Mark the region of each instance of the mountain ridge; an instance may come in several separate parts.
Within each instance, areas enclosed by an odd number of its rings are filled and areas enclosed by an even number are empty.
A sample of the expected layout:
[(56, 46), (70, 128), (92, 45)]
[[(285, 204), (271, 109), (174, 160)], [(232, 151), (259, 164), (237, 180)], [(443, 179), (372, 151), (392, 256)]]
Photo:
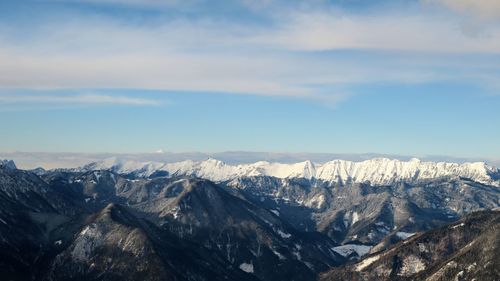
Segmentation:
[(306, 161), (290, 164), (286, 164), (275, 162), (260, 161), (248, 164), (231, 165), (216, 159), (210, 158), (203, 161), (193, 161), (189, 160), (175, 163), (124, 161), (117, 158), (109, 158), (103, 161), (92, 163), (76, 169), (81, 171), (96, 170), (110, 170), (122, 174), (131, 174), (138, 177), (149, 177), (156, 174), (167, 175), (188, 175), (207, 179), (217, 182), (221, 182), (243, 177), (262, 176), (270, 176), (283, 179), (288, 178), (296, 178), (315, 179), (335, 183), (353, 182), (360, 183), (369, 182), (375, 185), (386, 185), (402, 181), (409, 182), (446, 177), (456, 177), (467, 178), (482, 183), (500, 186), (500, 170), (483, 162), (468, 162), (463, 164), (444, 162), (425, 162), (415, 158), (407, 161), (385, 158), (378, 158), (357, 162), (337, 159), (322, 164)]
[(357, 262), (334, 268), (320, 275), (320, 281), (330, 281), (351, 280), (355, 281), (370, 280), (423, 280), (428, 281), (497, 280), (500, 273), (498, 269), (499, 261), (496, 257), (500, 246), (500, 209), (474, 212), (455, 222), (429, 231), (417, 234), (403, 241), (384, 251), (374, 253)]

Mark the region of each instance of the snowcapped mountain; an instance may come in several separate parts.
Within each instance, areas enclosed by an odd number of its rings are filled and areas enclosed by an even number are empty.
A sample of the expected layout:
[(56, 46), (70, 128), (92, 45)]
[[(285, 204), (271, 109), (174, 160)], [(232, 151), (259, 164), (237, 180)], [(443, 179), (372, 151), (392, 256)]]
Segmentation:
[(15, 165), (14, 161), (10, 160), (1, 160), (0, 158), (0, 167), (4, 167), (8, 169), (12, 169), (11, 170), (17, 169), (16, 165)]
[(343, 183), (347, 182), (362, 183), (369, 182), (373, 185), (386, 185), (401, 181), (410, 182), (447, 177), (458, 177), (467, 178), (481, 183), (499, 185), (499, 170), (482, 162), (468, 163), (424, 162), (414, 158), (409, 161), (402, 161), (393, 159), (379, 158), (358, 162), (339, 160), (335, 160), (320, 164), (307, 161), (291, 164), (273, 163), (262, 161), (249, 164), (231, 165), (215, 159), (210, 159), (203, 161), (187, 161), (171, 163), (122, 161), (116, 158), (111, 158), (103, 161), (90, 164), (84, 167), (83, 170), (110, 170), (122, 174), (133, 174), (139, 177), (149, 177), (157, 173), (168, 175), (189, 175), (207, 179), (218, 182), (226, 181), (244, 177), (269, 176), (283, 179), (288, 178), (296, 178), (315, 179), (328, 182)]

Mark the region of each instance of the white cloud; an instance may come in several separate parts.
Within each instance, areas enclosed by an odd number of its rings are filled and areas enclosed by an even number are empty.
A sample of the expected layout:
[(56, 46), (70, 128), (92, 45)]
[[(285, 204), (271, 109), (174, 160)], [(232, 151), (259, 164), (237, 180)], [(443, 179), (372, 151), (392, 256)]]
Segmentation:
[[(127, 0), (62, 0), (64, 1), (70, 3), (89, 3), (99, 5), (113, 4), (115, 5), (138, 6), (142, 7), (146, 6), (153, 7), (170, 7), (182, 4), (184, 2), (190, 2), (186, 0)], [(60, 2), (61, 0), (37, 0), (43, 2)]]
[(263, 59), (238, 56), (163, 54), (157, 56), (145, 55), (123, 55), (88, 58), (76, 56), (31, 56), (0, 52), (0, 58), (6, 68), (0, 70), (4, 75), (0, 75), (0, 84), (7, 87), (30, 88), (131, 88), (215, 92), (241, 93), (296, 96), (306, 95), (308, 90), (299, 86), (294, 86), (292, 81), (282, 81), (287, 79), (273, 76), (283, 74), (284, 70), (279, 60), (269, 58)]
[[(461, 56), (469, 54), (496, 55), (500, 54), (500, 26), (491, 25), (479, 36), (471, 37), (461, 29), (460, 19), (418, 13), (414, 15), (391, 13), (367, 15), (353, 14), (336, 10), (308, 11), (288, 11), (273, 18), (274, 24), (265, 26), (231, 23), (212, 19), (180, 20), (150, 24), (131, 24), (104, 17), (81, 18), (77, 17), (62, 24), (58, 22), (46, 23), (19, 41), (12, 40), (6, 29), (0, 30), (0, 87), (33, 88), (131, 88), (287, 96), (306, 98), (337, 103), (349, 96), (349, 92), (332, 90), (324, 91), (325, 87), (370, 83), (414, 83), (455, 79), (459, 80), (476, 75), (488, 83), (499, 66), (486, 59), (461, 63)], [(354, 55), (317, 57), (317, 51), (347, 50), (361, 50), (367, 54), (361, 59)]]
[(443, 5), (453, 10), (463, 13), (471, 14), (479, 17), (485, 19), (491, 19), (500, 17), (500, 1), (496, 0), (424, 0), (427, 2), (434, 3), (438, 3)]
[(500, 54), (500, 25), (481, 26), (481, 36), (472, 36), (463, 30), (463, 20), (455, 17), (431, 15), (418, 12), (414, 14), (396, 13), (372, 15), (357, 15), (331, 10), (323, 11), (294, 13), (285, 19), (286, 23), (282, 25), (277, 29), (258, 35), (252, 39), (261, 44), (269, 44), (277, 47), (298, 50), (314, 51), (351, 49), (366, 50), (406, 51), (415, 52), (435, 52), (457, 54), (477, 53), (490, 54)]
[(97, 94), (62, 95), (56, 95), (34, 94), (27, 95), (23, 94), (0, 94), (0, 104), (29, 104), (33, 103), (38, 104), (57, 104), (80, 105), (104, 105), (106, 104), (121, 105), (152, 106), (159, 105), (162, 104), (158, 101), (150, 99), (138, 98), (133, 98), (125, 96), (116, 96)]

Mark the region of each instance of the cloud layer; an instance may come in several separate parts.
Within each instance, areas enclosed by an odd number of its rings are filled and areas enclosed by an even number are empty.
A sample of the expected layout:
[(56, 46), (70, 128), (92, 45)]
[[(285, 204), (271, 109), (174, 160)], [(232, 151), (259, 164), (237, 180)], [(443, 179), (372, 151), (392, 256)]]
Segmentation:
[(0, 94), (0, 103), (11, 104), (16, 104), (20, 103), (25, 104), (31, 103), (44, 104), (73, 104), (71, 105), (80, 104), (107, 104), (130, 105), (140, 105), (144, 106), (149, 105), (160, 105), (160, 102), (151, 99), (137, 98), (133, 98), (125, 96), (115, 96), (96, 94), (83, 94), (66, 96), (68, 95), (46, 95), (42, 94), (38, 95), (26, 95), (22, 94), (12, 95), (6, 95)]
[(444, 5), (449, 8), (456, 11), (463, 13), (467, 13), (485, 19), (491, 19), (500, 17), (500, 2), (496, 0), (427, 0), (425, 1), (438, 3)]
[[(346, 85), (377, 83), (421, 83), (441, 81), (473, 81), (484, 86), (493, 85), (500, 68), (496, 62), (500, 52), (500, 24), (487, 23), (471, 28), (458, 16), (429, 11), (419, 6), (411, 13), (404, 10), (378, 10), (367, 13), (358, 13), (332, 6), (321, 8), (301, 8), (291, 5), (281, 10), (257, 15), (266, 19), (245, 21), (207, 16), (197, 18), (178, 16), (150, 20), (144, 17), (137, 21), (129, 21), (123, 16), (88, 14), (78, 11), (43, 22), (25, 35), (19, 36), (16, 25), (5, 26), (0, 31), (0, 88), (102, 88), (118, 88), (153, 89), (177, 91), (216, 92), (298, 97), (337, 102), (352, 94), (345, 90)], [(496, 10), (496, 1), (464, 1), (430, 0), (457, 9)], [(141, 1), (108, 1), (107, 4), (129, 5), (134, 9), (141, 6)], [(146, 104), (150, 101), (109, 99), (109, 103)], [(169, 0), (161, 9), (168, 9), (182, 4)], [(156, 7), (161, 1), (149, 1), (143, 6)], [(259, 3), (254, 9), (270, 3)]]

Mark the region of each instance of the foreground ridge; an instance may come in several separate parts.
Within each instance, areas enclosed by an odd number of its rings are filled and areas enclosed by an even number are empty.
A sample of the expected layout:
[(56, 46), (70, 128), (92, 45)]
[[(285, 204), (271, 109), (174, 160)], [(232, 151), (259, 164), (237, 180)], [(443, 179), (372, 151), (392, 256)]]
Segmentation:
[(454, 223), (426, 232), (418, 234), (407, 240), (400, 242), (390, 249), (370, 255), (359, 262), (332, 269), (321, 275), (320, 280), (324, 281), (351, 280), (355, 281), (370, 280), (424, 280), (428, 281), (477, 280), (498, 280), (500, 274), (498, 270), (499, 262), (497, 256), (500, 245), (500, 211), (491, 210), (475, 212)]

